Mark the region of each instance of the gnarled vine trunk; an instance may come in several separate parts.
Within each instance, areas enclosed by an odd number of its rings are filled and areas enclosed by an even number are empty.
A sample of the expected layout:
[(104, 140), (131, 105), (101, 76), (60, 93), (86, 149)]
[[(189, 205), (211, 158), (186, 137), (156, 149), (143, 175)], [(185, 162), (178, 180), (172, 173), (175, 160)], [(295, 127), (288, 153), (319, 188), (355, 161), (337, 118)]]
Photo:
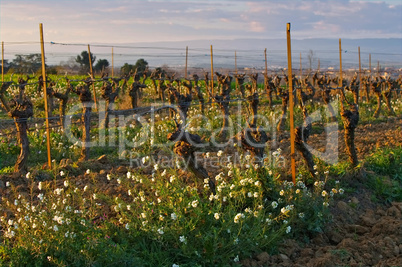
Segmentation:
[(91, 92), (89, 88), (93, 81), (87, 78), (85, 86), (80, 86), (75, 89), (72, 87), (72, 91), (78, 95), (83, 108), (82, 118), (83, 124), (82, 147), (80, 156), (79, 161), (85, 161), (89, 159), (90, 151), (90, 118), (92, 107), (92, 103)]
[(223, 117), (221, 130), (220, 131), (218, 135), (222, 140), (226, 140), (228, 135), (229, 119), (229, 107), (230, 101), (231, 79), (233, 78), (227, 75), (225, 76), (218, 73), (216, 73), (218, 78), (218, 82), (221, 87), (221, 91), (219, 95), (215, 95), (214, 98), (220, 109)]
[(357, 104), (353, 103), (349, 105), (349, 109), (344, 108), (343, 100), (346, 100), (344, 96), (342, 90), (342, 97), (343, 99), (341, 103), (341, 116), (344, 126), (345, 136), (344, 134), (346, 149), (346, 151), (349, 157), (349, 160), (353, 167), (357, 166), (359, 162), (358, 161), (357, 154), (355, 146), (355, 130), (358, 124), (359, 120), (359, 113)]
[(287, 115), (287, 110), (289, 98), (289, 94), (287, 92), (283, 92), (279, 94), (282, 99), (281, 110), (282, 111), (280, 119), (277, 125), (277, 128), (278, 132), (282, 132), (285, 130), (285, 126)]
[(60, 102), (59, 105), (59, 121), (62, 128), (64, 131), (65, 125), (65, 114), (69, 98), (69, 94), (71, 90), (71, 85), (68, 79), (67, 82), (67, 89), (65, 93), (63, 94), (59, 92), (56, 92), (52, 90), (51, 93), (54, 97), (58, 98)]
[(30, 153), (29, 142), (27, 131), (28, 127), (27, 122), (28, 118), (33, 117), (33, 105), (31, 101), (25, 96), (24, 91), (27, 80), (19, 79), (19, 95), (15, 98), (8, 102), (4, 94), (11, 84), (11, 82), (7, 83), (3, 83), (0, 90), (0, 100), (4, 110), (6, 110), (8, 115), (14, 120), (15, 125), (17, 133), (17, 141), (20, 147), (20, 153), (18, 157), (14, 166), (14, 171), (19, 173), (23, 173), (27, 171), (27, 161)]
[(203, 142), (199, 135), (195, 134), (191, 134), (182, 130), (182, 124), (177, 123), (175, 119), (176, 127), (176, 131), (168, 134), (168, 140), (176, 142), (175, 143), (173, 150), (173, 152), (181, 157), (185, 160), (185, 169), (191, 172), (198, 178), (202, 180), (208, 179), (208, 184), (213, 194), (216, 193), (214, 180), (210, 178), (206, 169), (202, 165), (197, 163), (196, 158), (194, 154), (197, 150), (196, 144), (202, 144)]

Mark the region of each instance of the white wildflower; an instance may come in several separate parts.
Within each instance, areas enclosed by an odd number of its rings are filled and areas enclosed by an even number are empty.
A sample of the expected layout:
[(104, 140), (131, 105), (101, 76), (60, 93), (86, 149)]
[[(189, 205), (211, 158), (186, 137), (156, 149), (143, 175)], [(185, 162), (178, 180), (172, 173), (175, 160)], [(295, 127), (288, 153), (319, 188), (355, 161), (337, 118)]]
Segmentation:
[(185, 244), (187, 244), (187, 240), (185, 236), (180, 236), (179, 239), (179, 241)]
[(234, 257), (234, 262), (239, 262), (239, 256), (237, 254), (235, 258)]
[(175, 213), (171, 213), (171, 218), (172, 220), (176, 220), (177, 219), (177, 215)]
[(234, 221), (235, 223), (239, 223), (240, 219), (245, 218), (245, 215), (243, 213), (239, 213), (234, 217)]
[(191, 206), (195, 208), (198, 206), (199, 201), (198, 200), (194, 200), (193, 202), (192, 200)]

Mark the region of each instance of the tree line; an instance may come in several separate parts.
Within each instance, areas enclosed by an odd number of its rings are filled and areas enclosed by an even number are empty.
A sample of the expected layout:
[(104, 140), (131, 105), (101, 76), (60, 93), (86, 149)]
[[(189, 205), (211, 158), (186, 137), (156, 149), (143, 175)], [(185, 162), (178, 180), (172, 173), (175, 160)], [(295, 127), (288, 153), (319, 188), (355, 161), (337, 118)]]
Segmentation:
[[(10, 63), (8, 60), (4, 60), (4, 72), (7, 73), (30, 74), (34, 73), (38, 75), (41, 71), (42, 64), (41, 59), (41, 53), (35, 53), (33, 54), (17, 54), (14, 59)], [(88, 74), (90, 71), (90, 64), (88, 51), (83, 51), (73, 59), (75, 66), (71, 66), (80, 74)], [(126, 63), (121, 67), (121, 71), (124, 75), (136, 70), (139, 72), (145, 70), (149, 63), (142, 58), (138, 59), (134, 65), (132, 64)], [(93, 71), (99, 73), (106, 70), (111, 65), (107, 59), (98, 59), (96, 62), (96, 56), (92, 53), (90, 53), (91, 61), (93, 65)], [(58, 74), (61, 66), (50, 66), (46, 65), (47, 73), (50, 74)]]

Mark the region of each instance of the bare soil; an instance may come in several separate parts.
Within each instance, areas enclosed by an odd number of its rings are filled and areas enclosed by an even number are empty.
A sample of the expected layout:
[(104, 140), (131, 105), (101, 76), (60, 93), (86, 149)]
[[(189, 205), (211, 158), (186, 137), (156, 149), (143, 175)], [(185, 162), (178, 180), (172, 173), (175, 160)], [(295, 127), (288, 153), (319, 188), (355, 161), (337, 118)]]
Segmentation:
[[(326, 226), (324, 232), (314, 237), (308, 242), (292, 239), (287, 240), (280, 244), (278, 255), (270, 255), (266, 252), (261, 253), (252, 258), (241, 261), (242, 266), (305, 266), (309, 267), (332, 266), (402, 266), (402, 202), (384, 203), (373, 203), (371, 193), (364, 185), (365, 172), (363, 168), (361, 172), (351, 177), (343, 177), (344, 181), (348, 180), (353, 188), (362, 188), (353, 194), (333, 204), (331, 210), (333, 221)], [(359, 125), (356, 130), (356, 137), (355, 142), (359, 161), (370, 155), (377, 149), (384, 147), (402, 147), (402, 119), (394, 118), (388, 121), (374, 124)], [(307, 143), (324, 153), (327, 139), (325, 133), (311, 135)], [(338, 146), (330, 148), (339, 150), (339, 156), (341, 161), (348, 159), (345, 153), (345, 144), (342, 130), (338, 134)], [(278, 143), (287, 158), (290, 152), (288, 137)], [(298, 162), (302, 159), (298, 157)]]
[(270, 255), (266, 252), (260, 253), (253, 258), (244, 260), (240, 263), (244, 266), (305, 266), (309, 267), (330, 266), (402, 266), (402, 202), (395, 203), (385, 206), (373, 204), (370, 199), (370, 192), (362, 191), (355, 196), (341, 200), (334, 204), (331, 210), (333, 216), (333, 220), (325, 229), (323, 233), (317, 235), (307, 243), (301, 242), (300, 240), (290, 239), (285, 241), (281, 244), (277, 255)]

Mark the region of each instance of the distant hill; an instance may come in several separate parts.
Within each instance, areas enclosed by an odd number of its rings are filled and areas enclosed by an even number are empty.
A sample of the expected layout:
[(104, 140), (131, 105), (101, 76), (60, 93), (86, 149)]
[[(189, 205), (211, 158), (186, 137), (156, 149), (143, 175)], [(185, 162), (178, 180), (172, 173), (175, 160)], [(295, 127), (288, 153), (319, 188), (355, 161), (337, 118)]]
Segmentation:
[[(257, 68), (264, 67), (265, 63), (264, 58), (264, 49), (267, 49), (268, 66), (280, 68), (287, 66), (287, 62), (286, 39), (235, 39), (233, 40), (200, 40), (169, 42), (147, 43), (140, 43), (122, 44), (127, 46), (150, 47), (159, 47), (175, 49), (179, 49), (179, 51), (175, 50), (166, 50), (160, 55), (159, 59), (149, 59), (150, 64), (165, 61), (165, 64), (170, 65), (169, 62), (175, 65), (183, 65), (185, 56), (185, 47), (188, 46), (189, 50), (189, 66), (209, 68), (210, 64), (210, 45), (213, 45), (214, 65), (224, 67), (234, 67), (235, 55), (235, 50), (237, 57), (237, 63), (239, 67), (253, 67)], [(368, 68), (369, 62), (369, 56), (371, 53), (371, 62), (373, 68), (377, 66), (377, 61), (380, 61), (380, 65), (397, 68), (402, 68), (402, 39), (379, 39), (372, 38), (368, 39), (342, 39), (342, 52), (343, 66), (346, 68), (355, 68), (358, 64), (358, 48), (360, 45), (362, 68)], [(330, 67), (339, 68), (339, 39), (304, 39), (300, 40), (294, 39), (292, 42), (292, 50), (293, 64), (299, 67), (300, 63), (300, 52), (302, 57), (302, 62), (303, 68), (308, 68), (310, 64), (308, 57), (312, 52), (312, 67), (317, 68), (319, 58), (321, 67), (326, 68)], [(170, 59), (162, 57), (167, 54), (171, 56)], [(145, 55), (151, 52), (149, 50), (143, 54)]]
[[(267, 49), (268, 65), (270, 69), (285, 68), (287, 63), (286, 39), (236, 39), (232, 40), (199, 40), (164, 42), (102, 43), (91, 44), (91, 52), (99, 59), (107, 59), (111, 64), (111, 47), (114, 46), (114, 64), (116, 68), (128, 63), (133, 64), (140, 58), (144, 58), (152, 68), (164, 65), (181, 68), (185, 65), (186, 45), (189, 50), (188, 67), (210, 69), (210, 45), (213, 45), (214, 63), (215, 68), (235, 68), (235, 50), (237, 55), (236, 62), (239, 68), (246, 67), (260, 69), (265, 67), (264, 49)], [(372, 68), (376, 67), (379, 60), (381, 67), (402, 68), (402, 38), (386, 39), (369, 38), (371, 39), (342, 39), (342, 56), (344, 68), (356, 68), (358, 64), (358, 45), (361, 50), (362, 68), (369, 68), (369, 55), (371, 54)], [(302, 68), (307, 69), (310, 65), (313, 69), (317, 68), (319, 59), (321, 68), (339, 68), (339, 39), (292, 39), (292, 53), (294, 69), (300, 67), (300, 53), (302, 58)], [(60, 44), (56, 42), (53, 44), (46, 44), (45, 48), (46, 54), (46, 61), (48, 65), (58, 65), (62, 61), (72, 61), (82, 51), (87, 49), (87, 45)], [(5, 58), (11, 61), (15, 54), (24, 53), (40, 53), (39, 46), (14, 46), (9, 50), (6, 45)]]

